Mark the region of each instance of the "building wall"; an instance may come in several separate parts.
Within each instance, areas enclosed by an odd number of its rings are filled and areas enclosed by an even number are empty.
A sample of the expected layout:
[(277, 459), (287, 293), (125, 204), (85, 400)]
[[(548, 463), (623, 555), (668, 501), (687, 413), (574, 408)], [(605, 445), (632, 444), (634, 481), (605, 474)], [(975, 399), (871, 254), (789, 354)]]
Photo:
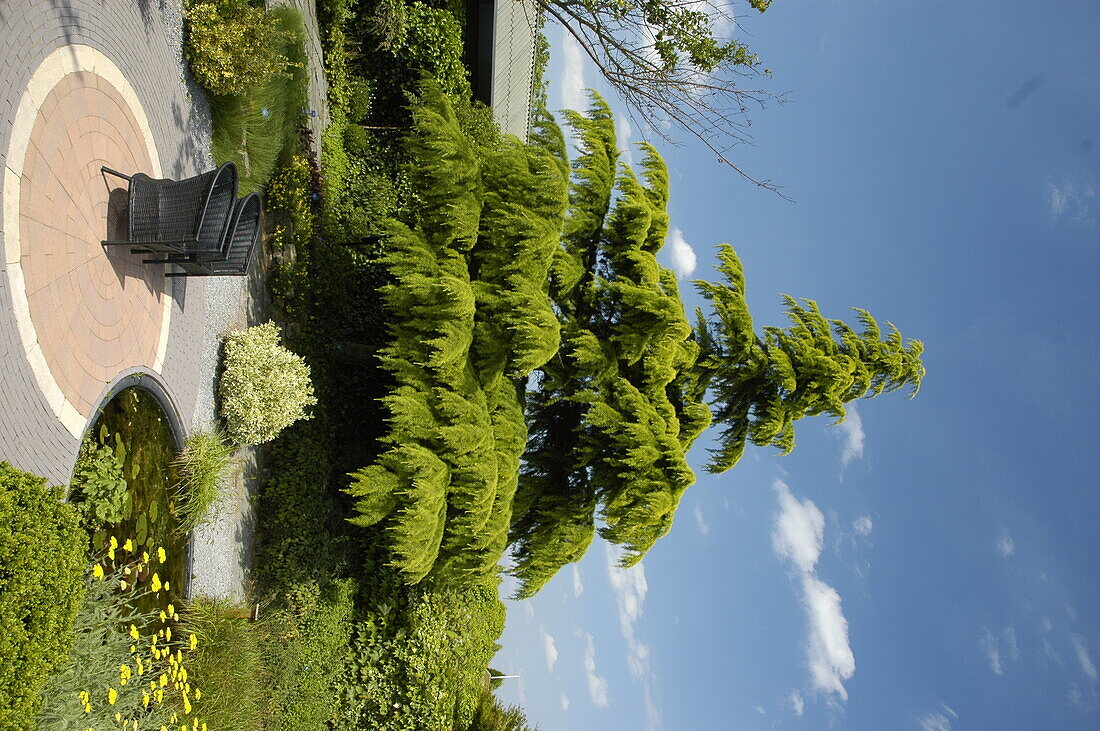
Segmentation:
[(529, 129), (534, 53), (534, 32), (536, 17), (536, 5), (530, 0), (496, 0), (494, 14), (494, 44), (491, 99), (494, 115), (503, 132), (515, 135), (523, 140), (527, 140)]

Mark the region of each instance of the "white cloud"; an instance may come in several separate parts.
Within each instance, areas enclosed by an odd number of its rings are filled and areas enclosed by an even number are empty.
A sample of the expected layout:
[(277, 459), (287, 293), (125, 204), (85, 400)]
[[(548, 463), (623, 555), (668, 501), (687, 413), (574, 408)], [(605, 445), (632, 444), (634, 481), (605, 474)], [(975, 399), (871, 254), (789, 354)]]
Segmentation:
[(824, 515), (810, 499), (800, 501), (793, 496), (785, 483), (776, 479), (775, 484), (780, 510), (775, 519), (772, 544), (777, 555), (790, 561), (799, 572), (803, 604), (807, 614), (808, 632), (806, 647), (807, 661), (814, 689), (838, 695), (843, 702), (848, 698), (842, 682), (852, 677), (855, 671), (855, 661), (849, 642), (848, 623), (843, 614), (840, 596), (836, 590), (818, 578), (815, 567), (821, 552), (824, 538)]
[(873, 531), (873, 520), (868, 516), (864, 515), (856, 519), (853, 523), (853, 529), (861, 536), (866, 537)]
[(997, 549), (1002, 557), (1007, 558), (1013, 555), (1015, 551), (1015, 546), (1014, 541), (1006, 527), (1002, 532), (997, 544)]
[(593, 704), (601, 708), (608, 708), (610, 704), (607, 680), (596, 672), (595, 652), (594, 641), (591, 634), (583, 633), (586, 641), (583, 664), (590, 698)]
[(694, 508), (694, 515), (699, 532), (704, 536), (709, 534), (709, 526), (705, 519), (702, 508), (701, 503), (696, 502)]
[(579, 567), (575, 562), (572, 566), (572, 585), (574, 597), (579, 598), (583, 594), (584, 588), (581, 578)]
[(1040, 624), (1040, 632), (1044, 634), (1051, 632), (1053, 628), (1053, 625), (1049, 617), (1044, 616)]
[(1075, 634), (1070, 637), (1083, 672), (1090, 680), (1095, 681), (1098, 679), (1098, 672), (1096, 667), (1092, 661), (1087, 649), (1084, 638), (1081, 635)]
[(958, 713), (952, 709), (952, 708), (941, 702), (940, 704), (943, 709), (954, 718), (957, 719), (959, 718)]
[(548, 671), (552, 672), (558, 658), (558, 651), (553, 636), (543, 629), (541, 632), (544, 650)]
[(811, 500), (799, 501), (792, 495), (787, 485), (779, 480), (775, 480), (774, 487), (779, 498), (780, 512), (776, 517), (772, 540), (773, 549), (782, 558), (786, 558), (793, 562), (800, 572), (809, 573), (813, 571), (822, 550), (824, 533), (824, 516)]
[(847, 466), (852, 460), (863, 456), (866, 437), (861, 418), (855, 403), (851, 403), (846, 406), (846, 419), (837, 426), (843, 439), (841, 458), (843, 466)]
[(1078, 223), (1092, 223), (1091, 213), (1092, 203), (1096, 197), (1096, 189), (1092, 180), (1073, 180), (1066, 179), (1057, 184), (1050, 180), (1046, 181), (1047, 197), (1051, 218), (1055, 221), (1066, 219)]
[(762, 715), (767, 714), (765, 710), (762, 706), (758, 705), (754, 707), (754, 710), (756, 710), (758, 714)]
[(523, 609), (525, 617), (529, 620), (533, 619), (535, 615), (535, 611), (533, 606), (530, 601), (525, 601), (523, 604)]
[(807, 653), (811, 675), (815, 689), (838, 694), (842, 700), (847, 700), (847, 693), (841, 681), (851, 678), (855, 671), (855, 659), (849, 644), (848, 623), (842, 612), (841, 600), (837, 591), (813, 575), (803, 575), (804, 600), (809, 618), (809, 633)]
[(922, 731), (951, 731), (952, 727), (950, 719), (942, 713), (936, 711), (932, 711), (918, 719), (918, 725)]
[(624, 552), (610, 544), (604, 544), (608, 563), (608, 578), (616, 598), (620, 623), (620, 630), (627, 649), (627, 664), (634, 679), (642, 684), (644, 701), (649, 731), (655, 731), (661, 727), (660, 709), (652, 697), (652, 683), (654, 675), (651, 668), (649, 646), (638, 639), (636, 626), (643, 613), (645, 598), (648, 592), (648, 586), (643, 565), (640, 563), (625, 569), (618, 566)]
[(565, 712), (569, 710), (571, 704), (569, 699), (564, 693), (560, 693), (560, 703), (562, 711)]
[(797, 717), (802, 717), (804, 713), (804, 700), (798, 690), (795, 690), (790, 693), (789, 698), (793, 711)]
[(561, 97), (566, 108), (582, 111), (587, 107), (587, 99), (585, 93), (584, 69), (585, 63), (582, 49), (575, 39), (568, 33), (563, 30), (563, 59), (564, 67), (561, 78)]
[(691, 245), (687, 243), (681, 230), (677, 228), (672, 228), (669, 233), (668, 238), (672, 268), (676, 273), (678, 277), (682, 279), (692, 274), (696, 268), (697, 262), (696, 254)]
[(979, 638), (979, 646), (987, 658), (993, 673), (999, 676), (1004, 674), (998, 639), (988, 628), (983, 628), (983, 631)]
[(627, 646), (627, 662), (633, 676), (638, 680), (644, 680), (649, 672), (649, 647), (637, 639), (636, 632), (636, 624), (643, 613), (644, 601), (648, 588), (643, 565), (639, 563), (632, 567), (625, 569), (618, 565), (622, 553), (610, 544), (605, 544), (608, 561), (608, 577), (617, 601), (621, 632)]

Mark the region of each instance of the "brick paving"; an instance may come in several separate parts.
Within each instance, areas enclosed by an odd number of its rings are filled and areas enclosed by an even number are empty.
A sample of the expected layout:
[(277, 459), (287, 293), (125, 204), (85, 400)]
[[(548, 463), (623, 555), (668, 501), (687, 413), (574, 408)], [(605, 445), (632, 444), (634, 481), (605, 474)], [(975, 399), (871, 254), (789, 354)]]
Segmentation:
[[(151, 164), (136, 113), (97, 69), (68, 74), (35, 101), (37, 107), (21, 165), (8, 155), (23, 132), (12, 129), (33, 74), (59, 47), (87, 45), (110, 60), (129, 84), (144, 114), (163, 176), (179, 178), (199, 173), (202, 156), (190, 140), (187, 96), (153, 0), (102, 2), (98, 0), (16, 0), (0, 3), (0, 172), (7, 178), (19, 167), (17, 229), (13, 237), (6, 222), (0, 234), (0, 250), (18, 241), (18, 266), (4, 256), (0, 273), (0, 458), (62, 484), (68, 479), (80, 443), (71, 426), (91, 416), (95, 406), (120, 377), (135, 372), (154, 373), (174, 403), (185, 426), (191, 423), (198, 389), (205, 300), (202, 280), (163, 279), (160, 267), (144, 267), (124, 251), (105, 255), (97, 242), (107, 235), (108, 190), (97, 170), (102, 163), (129, 172)], [(28, 350), (17, 309), (29, 314), (41, 359)], [(45, 390), (30, 361), (48, 370), (59, 392)], [(68, 426), (58, 415), (60, 397), (75, 410)], [(159, 344), (166, 306), (170, 308), (167, 344)], [(7, 221), (15, 200), (0, 189)]]

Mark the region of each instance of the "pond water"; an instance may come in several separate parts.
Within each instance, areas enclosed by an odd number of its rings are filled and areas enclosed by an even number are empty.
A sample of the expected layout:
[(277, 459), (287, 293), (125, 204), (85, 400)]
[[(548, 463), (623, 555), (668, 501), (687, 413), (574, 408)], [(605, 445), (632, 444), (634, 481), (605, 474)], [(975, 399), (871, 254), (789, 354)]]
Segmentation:
[(160, 581), (168, 580), (172, 596), (181, 597), (185, 588), (186, 557), (188, 536), (180, 534), (178, 521), (173, 511), (172, 486), (176, 480), (172, 463), (179, 450), (168, 419), (157, 398), (145, 388), (131, 387), (120, 391), (103, 409), (89, 433), (96, 439), (115, 448), (118, 442), (124, 447), (123, 472), (126, 478), (129, 493), (123, 521), (107, 526), (93, 535), (93, 548), (99, 553), (113, 535), (121, 546), (129, 538), (136, 544), (135, 552), (138, 556), (144, 551), (154, 554), (157, 547), (163, 547), (167, 555), (167, 563), (156, 568)]

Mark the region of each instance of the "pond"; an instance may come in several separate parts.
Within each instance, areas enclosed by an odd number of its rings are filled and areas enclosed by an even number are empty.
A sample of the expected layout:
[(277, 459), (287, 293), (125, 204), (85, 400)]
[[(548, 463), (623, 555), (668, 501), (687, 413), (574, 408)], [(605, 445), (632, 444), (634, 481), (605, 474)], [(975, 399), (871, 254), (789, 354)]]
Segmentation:
[(159, 579), (168, 581), (171, 595), (182, 597), (186, 586), (187, 536), (181, 534), (178, 521), (173, 509), (172, 487), (175, 482), (175, 470), (172, 464), (178, 453), (178, 444), (168, 418), (156, 396), (144, 388), (136, 386), (121, 390), (102, 410), (89, 433), (90, 438), (108, 445), (121, 455), (128, 491), (121, 521), (106, 526), (92, 535), (93, 549), (98, 553), (102, 552), (113, 535), (121, 546), (128, 538), (135, 542), (135, 553), (155, 553), (157, 547), (163, 547), (167, 555), (167, 562), (157, 568)]

